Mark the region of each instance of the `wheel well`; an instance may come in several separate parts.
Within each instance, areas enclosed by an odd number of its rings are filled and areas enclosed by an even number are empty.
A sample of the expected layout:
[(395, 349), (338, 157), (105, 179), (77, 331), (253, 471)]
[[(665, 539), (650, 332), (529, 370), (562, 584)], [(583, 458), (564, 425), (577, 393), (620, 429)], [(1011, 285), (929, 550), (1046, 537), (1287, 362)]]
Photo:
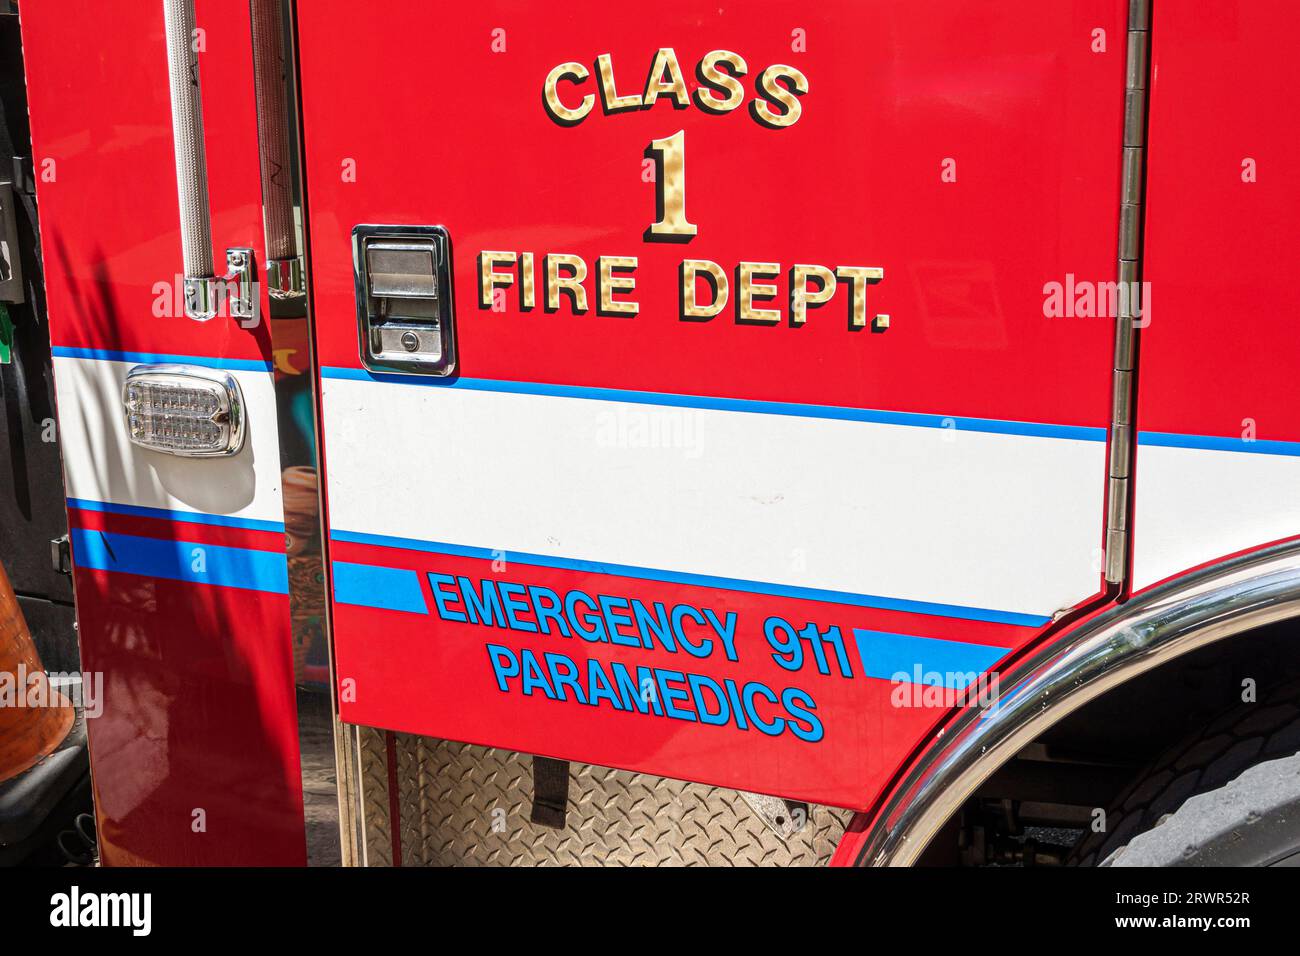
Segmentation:
[(1129, 781), (1160, 754), (1219, 715), (1300, 674), (1300, 620), (1277, 622), (1195, 650), (1118, 686), (1053, 725), (989, 777), (932, 840), (920, 864), (1055, 863), (1063, 859), (1071, 844), (1091, 825), (1096, 809), (1107, 807)]

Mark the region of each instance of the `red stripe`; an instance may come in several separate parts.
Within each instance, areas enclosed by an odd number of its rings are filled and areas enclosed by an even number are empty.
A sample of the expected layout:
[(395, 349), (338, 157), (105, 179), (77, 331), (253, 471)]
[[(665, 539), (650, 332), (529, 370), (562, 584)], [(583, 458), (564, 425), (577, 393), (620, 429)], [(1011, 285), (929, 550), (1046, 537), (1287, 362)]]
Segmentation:
[(70, 527), (221, 546), (227, 546), (277, 552), (282, 552), (285, 547), (284, 535), (277, 531), (267, 531), (95, 511), (91, 511), (70, 507), (68, 513)]

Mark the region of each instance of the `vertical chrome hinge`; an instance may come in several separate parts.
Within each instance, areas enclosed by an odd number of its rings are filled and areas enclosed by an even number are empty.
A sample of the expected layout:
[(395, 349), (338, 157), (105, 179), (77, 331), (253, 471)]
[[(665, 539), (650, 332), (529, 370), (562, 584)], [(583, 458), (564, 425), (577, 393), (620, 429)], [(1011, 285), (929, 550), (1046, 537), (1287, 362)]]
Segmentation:
[(1118, 293), (1112, 383), (1112, 405), (1106, 503), (1105, 580), (1113, 585), (1123, 582), (1128, 574), (1128, 546), (1131, 472), (1136, 441), (1134, 430), (1136, 340), (1146, 304), (1141, 300), (1142, 256), (1142, 228), (1150, 42), (1150, 0), (1130, 0), (1126, 49), (1121, 192), (1117, 264)]

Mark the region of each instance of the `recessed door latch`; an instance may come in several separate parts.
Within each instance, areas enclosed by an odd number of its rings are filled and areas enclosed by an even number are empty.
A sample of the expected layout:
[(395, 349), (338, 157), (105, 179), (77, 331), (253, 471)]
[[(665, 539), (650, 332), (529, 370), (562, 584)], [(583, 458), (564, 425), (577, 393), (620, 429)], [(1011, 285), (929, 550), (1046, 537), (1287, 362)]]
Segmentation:
[(438, 226), (400, 226), (358, 225), (353, 231), (353, 257), (362, 362), (371, 370), (395, 370), (442, 376), (450, 375), (456, 368), (454, 321), (450, 268), (450, 245), (446, 230)]

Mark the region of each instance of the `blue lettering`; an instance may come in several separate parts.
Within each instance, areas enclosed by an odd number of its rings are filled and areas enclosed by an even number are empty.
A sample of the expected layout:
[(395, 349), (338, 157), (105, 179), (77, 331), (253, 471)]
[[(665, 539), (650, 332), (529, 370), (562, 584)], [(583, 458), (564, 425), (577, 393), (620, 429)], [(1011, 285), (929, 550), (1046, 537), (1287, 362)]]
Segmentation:
[(776, 717), (769, 723), (764, 721), (754, 708), (754, 697), (760, 694), (773, 704), (778, 704), (778, 699), (774, 692), (760, 682), (753, 681), (746, 684), (742, 691), (745, 709), (754, 725), (765, 734), (771, 736), (779, 736), (783, 731), (786, 723), (784, 718)]
[(502, 646), (489, 644), (487, 648), (498, 687), (501, 692), (508, 692), (506, 678), (518, 676), (520, 672), (518, 662), (514, 654), (508, 649)]
[[(561, 654), (549, 652), (544, 655), (554, 687), (559, 700), (567, 700), (564, 687), (571, 687), (578, 703), (585, 704), (586, 700), (578, 680), (578, 669), (571, 659)], [(565, 673), (560, 673), (561, 665), (565, 669)]]
[[(554, 620), (561, 635), (567, 638), (571, 636), (568, 624), (560, 610), (562, 606), (558, 596), (554, 590), (541, 586), (529, 586), (529, 592), (541, 633), (549, 635), (551, 633), (548, 621)], [(542, 601), (542, 597), (548, 597), (551, 602), (549, 606), (545, 606)]]
[(653, 649), (652, 635), (658, 638), (665, 650), (676, 653), (677, 645), (669, 626), (666, 608), (661, 602), (654, 602), (655, 617), (651, 617), (650, 613), (642, 602), (635, 599), (631, 602), (637, 628), (641, 632), (644, 648)]
[(740, 730), (748, 730), (748, 725), (744, 709), (741, 704), (735, 683), (730, 678), (724, 681), (729, 701), (730, 700), (736, 719), (737, 725)]
[(527, 612), (529, 608), (528, 603), (520, 598), (525, 593), (525, 589), (522, 585), (506, 582), (502, 582), (499, 587), (501, 599), (509, 626), (512, 629), (535, 633), (538, 629), (536, 624), (527, 620), (521, 621), (515, 617), (517, 611)]
[(682, 623), (683, 618), (689, 618), (701, 625), (705, 624), (705, 620), (696, 609), (688, 605), (676, 605), (672, 612), (672, 625), (677, 638), (689, 653), (698, 658), (708, 657), (712, 650), (712, 641), (706, 638), (698, 645), (691, 643), (686, 636)]
[(663, 699), (664, 710), (667, 716), (674, 719), (693, 721), (697, 719), (694, 713), (678, 708), (675, 704), (679, 701), (689, 700), (689, 695), (684, 687), (670, 687), (667, 682), (684, 683), (685, 677), (681, 672), (666, 670), (657, 670), (656, 674)]
[[(825, 734), (820, 720), (811, 712), (816, 710), (816, 705), (809, 694), (798, 688), (787, 688), (782, 695), (782, 701), (790, 717), (788, 724), (790, 731), (799, 739), (812, 743), (820, 741)], [(808, 729), (802, 727), (799, 721), (807, 721)]]
[(612, 662), (610, 666), (620, 695), (625, 705), (623, 709), (630, 710), (634, 707), (642, 714), (647, 714), (652, 710), (659, 716), (663, 715), (651, 672), (647, 668), (637, 667), (635, 681), (626, 666), (619, 662)]
[(549, 686), (533, 653), (527, 649), (521, 652), (522, 672), (521, 690), (526, 695), (531, 696), (534, 688), (541, 688), (547, 699), (556, 700), (555, 694)]
[(594, 659), (588, 659), (588, 703), (595, 707), (601, 700), (608, 699), (614, 708), (620, 710), (628, 709), (627, 705), (621, 706), (607, 677), (604, 673), (599, 661)]
[[(454, 589), (455, 580), (452, 576), (428, 571), (428, 577), (440, 618), (444, 620), (463, 622), (467, 620), (464, 613), (450, 609), (447, 605), (448, 600), (456, 601), (459, 596)], [(449, 592), (443, 590), (444, 585), (453, 586)]]
[(620, 625), (632, 625), (632, 618), (628, 615), (615, 613), (615, 608), (628, 609), (628, 602), (626, 598), (599, 595), (599, 602), (608, 630), (609, 638), (612, 643), (630, 647), (641, 647), (641, 642), (637, 637), (623, 634), (618, 630)]
[(482, 623), (489, 626), (506, 627), (500, 606), (499, 599), (494, 582), (486, 579), (482, 580), (482, 600), (467, 577), (461, 576), (457, 579), (470, 623)]
[(729, 661), (734, 662), (738, 660), (734, 646), (737, 615), (734, 611), (727, 612), (725, 623), (719, 621), (712, 609), (705, 608), (704, 613), (713, 628), (723, 643), (726, 655)]
[[(603, 618), (596, 613), (597, 608), (591, 597), (581, 591), (574, 590), (567, 593), (565, 603), (566, 613), (572, 622), (575, 630), (588, 642), (607, 642)], [(585, 602), (591, 613), (584, 617), (577, 614), (575, 609), (578, 602)], [(583, 624), (589, 625), (584, 629)]]
[[(726, 692), (715, 680), (701, 675), (693, 674), (688, 676), (688, 681), (700, 722), (712, 725), (725, 725), (728, 721), (730, 710), (726, 700)], [(706, 690), (714, 696), (717, 710), (711, 710), (702, 692)]]

